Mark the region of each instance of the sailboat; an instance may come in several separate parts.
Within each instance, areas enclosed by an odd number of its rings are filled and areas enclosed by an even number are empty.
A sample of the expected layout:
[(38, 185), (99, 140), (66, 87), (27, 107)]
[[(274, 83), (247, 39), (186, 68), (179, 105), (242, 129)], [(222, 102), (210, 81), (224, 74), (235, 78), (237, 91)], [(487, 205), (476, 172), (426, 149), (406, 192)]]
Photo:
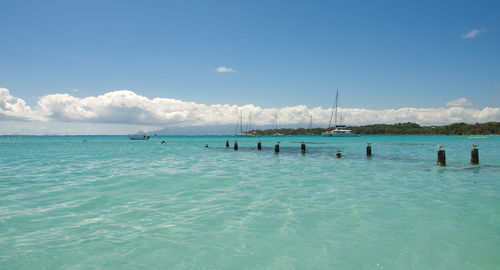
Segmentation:
[(342, 124), (342, 116), (341, 119), (340, 124), (337, 124), (338, 108), (338, 101), (339, 97), (338, 90), (337, 90), (334, 109), (332, 109), (332, 113), (330, 119), (328, 129), (332, 128), (331, 127), (331, 123), (333, 115), (334, 113), (335, 115), (335, 129), (326, 131), (321, 133), (322, 136), (327, 137), (350, 137), (357, 136), (351, 132), (351, 130), (346, 129), (346, 126)]
[(282, 134), (277, 131), (278, 129), (278, 115), (276, 112), (275, 117), (275, 122), (274, 127), (275, 133), (274, 131), (273, 136), (282, 136), (285, 134)]
[[(256, 134), (253, 130), (252, 132), (248, 131), (243, 132), (242, 112), (242, 110), (240, 110), (240, 111), (240, 116), (236, 129), (235, 136), (244, 137), (255, 137), (256, 135)], [(251, 113), (250, 111), (249, 118), (249, 130), (251, 130)], [(238, 127), (240, 131), (238, 133)]]
[(311, 133), (311, 131), (313, 128), (313, 123), (312, 121), (313, 119), (311, 114), (309, 122), (307, 129), (310, 132), (305, 135), (309, 136), (316, 135), (313, 133)]

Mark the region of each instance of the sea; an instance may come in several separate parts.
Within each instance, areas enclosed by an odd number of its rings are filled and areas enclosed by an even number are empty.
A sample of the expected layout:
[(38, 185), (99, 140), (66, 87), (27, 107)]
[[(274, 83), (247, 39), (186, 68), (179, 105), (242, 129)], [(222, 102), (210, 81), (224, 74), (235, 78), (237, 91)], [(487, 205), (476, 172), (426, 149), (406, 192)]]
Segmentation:
[[(156, 136), (144, 141), (131, 140), (126, 136), (2, 136), (0, 140), (0, 269), (455, 269), (500, 269), (500, 136), (365, 136), (346, 138), (310, 136), (249, 137), (215, 136)], [(436, 166), (438, 143), (446, 150), (447, 166)], [(470, 164), (471, 144), (478, 144), (479, 165)], [(366, 157), (366, 143), (372, 143), (372, 157)], [(236, 151), (232, 148), (236, 139), (240, 148)], [(306, 144), (306, 153), (301, 152), (301, 142)], [(258, 139), (262, 141), (262, 150), (257, 150)], [(278, 140), (280, 152), (274, 152)]]

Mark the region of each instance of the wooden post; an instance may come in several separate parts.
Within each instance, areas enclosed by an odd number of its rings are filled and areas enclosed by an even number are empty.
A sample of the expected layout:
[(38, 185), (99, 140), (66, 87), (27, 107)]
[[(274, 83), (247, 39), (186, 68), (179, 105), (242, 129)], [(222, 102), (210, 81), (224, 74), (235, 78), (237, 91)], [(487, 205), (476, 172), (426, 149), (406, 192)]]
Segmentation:
[(236, 140), (234, 143), (234, 150), (238, 150), (238, 143)]
[(477, 146), (479, 145), (472, 144), (471, 155), (471, 164), (479, 164), (479, 157), (478, 150)]
[(301, 146), (301, 152), (304, 153), (306, 152), (306, 146), (304, 142), (305, 141), (302, 141)]
[(229, 146), (229, 141), (230, 140), (226, 139), (226, 148), (230, 147)]
[(279, 148), (279, 143), (280, 143), (278, 140), (275, 146), (275, 153), (279, 153), (280, 149)]
[(260, 150), (262, 150), (261, 140), (259, 140), (257, 145), (257, 149)]
[(444, 147), (442, 145), (438, 145), (438, 149), (439, 149), (437, 153), (438, 158), (437, 161), (437, 165), (442, 166), (446, 166), (446, 159), (445, 150), (441, 149)]
[(366, 152), (367, 157), (371, 157), (372, 153), (371, 144), (373, 143), (367, 143)]

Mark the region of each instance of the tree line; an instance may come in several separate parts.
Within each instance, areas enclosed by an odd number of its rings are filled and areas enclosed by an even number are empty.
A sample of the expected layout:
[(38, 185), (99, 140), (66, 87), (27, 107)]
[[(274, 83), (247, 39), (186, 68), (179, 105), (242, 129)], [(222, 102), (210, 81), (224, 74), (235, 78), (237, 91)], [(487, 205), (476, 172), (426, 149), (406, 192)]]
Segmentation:
[[(415, 123), (407, 122), (408, 123), (385, 124), (378, 124), (359, 126), (352, 126), (347, 128), (353, 132), (351, 133), (362, 135), (364, 134), (369, 135), (379, 134), (390, 135), (483, 135), (500, 134), (500, 122), (493, 122), (469, 124), (463, 123), (456, 123), (448, 125), (436, 126), (421, 126)], [(253, 130), (257, 135), (262, 136), (272, 135), (277, 133), (285, 135), (319, 135), (323, 132), (334, 129), (334, 127), (329, 128), (314, 128), (310, 129), (300, 128), (295, 129), (289, 128), (257, 130)]]

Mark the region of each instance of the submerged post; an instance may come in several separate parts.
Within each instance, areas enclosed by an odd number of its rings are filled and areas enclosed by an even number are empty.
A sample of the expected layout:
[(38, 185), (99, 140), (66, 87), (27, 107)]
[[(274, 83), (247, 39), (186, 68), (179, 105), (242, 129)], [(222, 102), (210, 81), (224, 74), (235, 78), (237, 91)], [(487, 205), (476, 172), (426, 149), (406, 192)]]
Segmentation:
[(234, 145), (234, 150), (238, 150), (238, 142), (239, 141), (235, 140)]
[(229, 146), (229, 141), (230, 140), (226, 139), (226, 148), (230, 147)]
[(262, 149), (261, 141), (259, 138), (257, 145), (257, 149), (260, 150)]
[(367, 157), (371, 157), (372, 153), (371, 148), (371, 144), (373, 144), (368, 142), (367, 145), (366, 149), (366, 153)]
[(438, 144), (438, 149), (439, 149), (437, 153), (438, 158), (437, 161), (437, 165), (442, 166), (446, 166), (446, 159), (445, 150), (441, 149), (443, 148), (443, 145)]
[(276, 145), (275, 146), (275, 153), (279, 153), (280, 149), (279, 150), (279, 145), (280, 141), (277, 141)]
[(306, 152), (306, 146), (304, 142), (305, 141), (302, 141), (301, 146), (301, 152), (304, 153)]
[(479, 158), (478, 149), (478, 145), (472, 144), (471, 155), (471, 164), (479, 164)]

